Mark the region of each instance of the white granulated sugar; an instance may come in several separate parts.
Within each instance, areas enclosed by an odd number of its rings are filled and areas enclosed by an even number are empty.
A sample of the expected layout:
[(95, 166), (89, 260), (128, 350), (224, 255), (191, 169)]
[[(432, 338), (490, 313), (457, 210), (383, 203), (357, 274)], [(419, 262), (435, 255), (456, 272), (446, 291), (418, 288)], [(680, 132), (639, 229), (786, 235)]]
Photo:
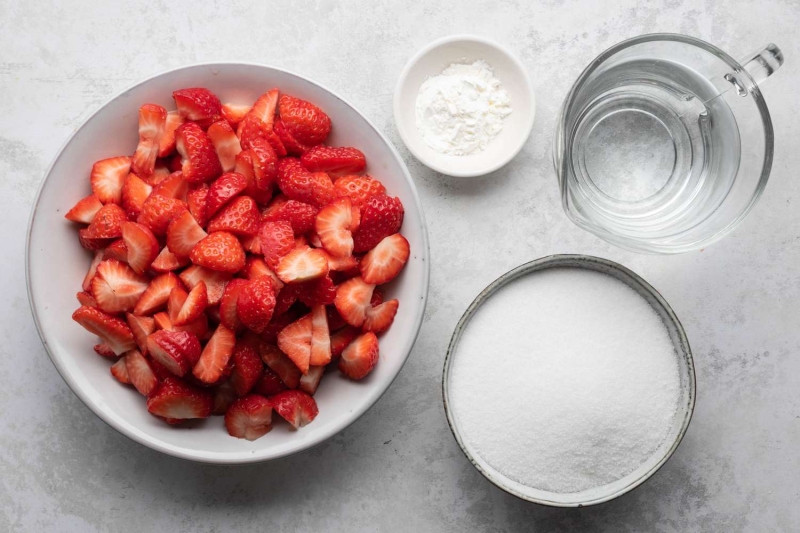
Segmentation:
[(449, 399), (463, 440), (493, 468), (524, 485), (558, 493), (574, 493), (613, 482), (634, 471), (658, 450), (672, 428), (681, 396), (678, 360), (666, 327), (651, 306), (631, 288), (610, 276), (578, 268), (559, 268), (528, 275), (506, 285), (479, 308), (464, 331), (451, 363)]
[(479, 60), (469, 64), (452, 64), (439, 75), (428, 79), (420, 86), (416, 101), (416, 125), (426, 144), (439, 153), (451, 155), (466, 155), (484, 150), (490, 141), (499, 134), (503, 126), (503, 120), (512, 112), (510, 100), (500, 81), (494, 77), (492, 69), (486, 62)]

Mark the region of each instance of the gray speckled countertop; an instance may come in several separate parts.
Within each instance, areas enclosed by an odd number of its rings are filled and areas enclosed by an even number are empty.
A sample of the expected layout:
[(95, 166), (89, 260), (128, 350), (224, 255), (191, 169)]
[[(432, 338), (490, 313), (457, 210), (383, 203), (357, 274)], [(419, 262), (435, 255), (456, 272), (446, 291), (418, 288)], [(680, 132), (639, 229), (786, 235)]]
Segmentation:
[[(315, 1), (294, 9), (284, 2), (118, 2), (28, 2), (0, 0), (0, 214), (2, 293), (6, 303), (0, 313), (0, 531), (26, 532), (261, 531), (428, 531), (784, 532), (800, 530), (800, 178), (798, 73), (800, 5), (792, 0), (762, 2), (690, 0), (597, 2), (593, 1)], [(23, 259), (26, 223), (34, 194), (49, 162), (70, 132), (109, 96), (147, 74), (188, 63), (226, 58), (271, 63), (308, 75), (347, 97), (381, 128), (399, 148), (415, 178), (429, 224), (432, 256), (430, 301), (421, 334), (408, 363), (391, 389), (365, 416), (341, 434), (307, 453), (261, 465), (232, 468), (197, 465), (158, 454), (125, 438), (99, 420), (70, 391), (47, 358), (36, 333), (26, 298)], [(549, 509), (522, 502), (492, 487), (464, 459), (445, 423), (439, 380), (448, 338), (462, 312), (484, 286), (517, 264), (552, 253), (587, 253), (609, 258), (632, 268), (662, 292), (684, 324), (694, 352), (698, 375), (697, 407), (692, 425), (678, 452), (653, 479), (629, 495), (602, 506), (577, 510)], [(683, 32), (710, 41), (738, 57), (772, 40), (784, 49), (787, 64), (763, 86), (776, 131), (776, 154), (770, 183), (757, 208), (733, 234), (705, 251), (673, 257), (642, 256), (612, 247), (572, 225), (562, 213), (549, 153), (556, 111), (566, 90), (585, 64), (605, 48), (625, 38), (656, 31)], [(429, 172), (406, 151), (393, 125), (391, 101), (396, 78), (408, 58), (429, 41), (451, 33), (477, 33), (507, 44), (530, 70), (537, 95), (537, 121), (528, 144), (510, 165), (484, 178), (460, 181)]]

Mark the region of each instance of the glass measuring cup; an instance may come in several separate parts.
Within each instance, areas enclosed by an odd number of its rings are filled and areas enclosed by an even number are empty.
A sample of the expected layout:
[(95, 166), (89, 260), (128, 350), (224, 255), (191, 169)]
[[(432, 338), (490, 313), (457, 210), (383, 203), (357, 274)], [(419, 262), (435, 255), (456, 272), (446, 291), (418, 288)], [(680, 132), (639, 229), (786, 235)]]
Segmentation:
[(620, 247), (651, 253), (680, 253), (705, 247), (729, 233), (751, 209), (766, 185), (773, 158), (773, 129), (767, 106), (757, 85), (783, 64), (783, 53), (773, 43), (739, 61), (712, 45), (691, 37), (674, 34), (647, 34), (620, 43), (603, 52), (582, 72), (565, 99), (555, 133), (553, 155), (565, 212), (577, 225)]

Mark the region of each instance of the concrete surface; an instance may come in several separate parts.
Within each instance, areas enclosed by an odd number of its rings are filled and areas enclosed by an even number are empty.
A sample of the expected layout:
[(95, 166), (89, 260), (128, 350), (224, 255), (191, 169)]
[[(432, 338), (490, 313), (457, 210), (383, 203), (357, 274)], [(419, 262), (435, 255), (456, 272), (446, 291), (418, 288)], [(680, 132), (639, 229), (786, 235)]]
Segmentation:
[[(422, 531), (787, 532), (800, 530), (800, 227), (798, 70), (800, 9), (796, 1), (751, 2), (737, 1), (476, 1), (396, 2), (392, 1), (242, 2), (31, 2), (0, 0), (0, 214), (2, 293), (7, 304), (0, 311), (0, 532), (272, 531)], [(196, 465), (158, 454), (128, 440), (101, 422), (72, 394), (49, 361), (36, 334), (26, 299), (23, 256), (28, 211), (45, 169), (67, 135), (112, 94), (150, 73), (192, 62), (228, 59), (258, 61), (286, 67), (314, 78), (347, 96), (395, 142), (416, 178), (429, 224), (433, 258), (430, 302), (422, 331), (410, 360), (392, 388), (368, 414), (344, 432), (308, 453), (259, 466), (228, 468)], [(440, 395), (440, 377), (445, 348), (458, 317), (481, 288), (507, 270), (530, 259), (557, 252), (590, 253), (616, 260), (634, 269), (663, 293), (684, 323), (695, 353), (699, 391), (695, 417), (680, 450), (648, 484), (610, 504), (579, 510), (553, 510), (522, 502), (490, 486), (461, 454), (446, 425)], [(549, 150), (555, 115), (566, 90), (582, 68), (603, 49), (629, 36), (656, 31), (682, 32), (707, 40), (738, 56), (773, 40), (784, 49), (787, 64), (763, 87), (776, 130), (776, 154), (770, 184), (755, 211), (730, 237), (702, 252), (673, 257), (644, 256), (621, 251), (574, 227), (561, 211)], [(538, 95), (537, 123), (526, 148), (509, 166), (482, 179), (459, 181), (429, 172), (405, 150), (393, 125), (391, 100), (395, 81), (406, 60), (420, 47), (440, 36), (460, 32), (480, 34), (507, 44), (529, 68)]]

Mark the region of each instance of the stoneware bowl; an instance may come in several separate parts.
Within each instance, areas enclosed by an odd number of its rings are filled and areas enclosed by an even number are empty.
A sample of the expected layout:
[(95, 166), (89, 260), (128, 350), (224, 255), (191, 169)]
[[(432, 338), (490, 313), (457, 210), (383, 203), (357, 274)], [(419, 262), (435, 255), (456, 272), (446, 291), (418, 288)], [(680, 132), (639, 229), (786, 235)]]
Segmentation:
[[(501, 45), (480, 37), (467, 35), (456, 35), (440, 39), (429, 44), (410, 59), (400, 76), (394, 93), (394, 114), (397, 127), (403, 141), (415, 157), (428, 167), (443, 174), (458, 177), (472, 177), (488, 174), (507, 164), (521, 149), (527, 140), (533, 125), (535, 113), (535, 101), (533, 89), (526, 69), (523, 64)], [(453, 63), (471, 63), (477, 60), (483, 60), (493, 67), (495, 76), (507, 91), (511, 100), (512, 112), (504, 121), (503, 129), (488, 145), (484, 151), (463, 156), (445, 155), (436, 152), (426, 144), (416, 127), (415, 104), (419, 88), (426, 79), (436, 76)]]
[[(399, 373), (415, 342), (423, 317), (428, 289), (428, 240), (422, 210), (413, 180), (396, 150), (367, 118), (333, 92), (302, 76), (264, 65), (235, 63), (217, 63), (183, 67), (151, 77), (113, 97), (74, 132), (55, 157), (38, 192), (29, 224), (26, 260), (28, 292), (38, 332), (57, 370), (80, 399), (109, 425), (141, 444), (174, 456), (202, 462), (228, 464), (264, 461), (302, 451), (331, 437), (359, 418), (381, 397)], [(228, 436), (221, 417), (213, 417), (190, 429), (171, 427), (147, 413), (144, 398), (132, 388), (120, 385), (109, 373), (109, 362), (92, 352), (97, 339), (71, 320), (71, 314), (78, 306), (75, 296), (90, 262), (90, 255), (77, 244), (77, 227), (63, 218), (67, 210), (80, 198), (90, 193), (89, 173), (94, 160), (133, 153), (137, 142), (137, 115), (140, 104), (151, 102), (173, 110), (172, 90), (196, 86), (207, 87), (226, 102), (251, 104), (262, 92), (274, 87), (317, 104), (331, 117), (334, 127), (328, 144), (357, 146), (367, 155), (368, 171), (383, 182), (390, 194), (401, 198), (406, 210), (402, 231), (411, 245), (411, 256), (403, 273), (389, 286), (386, 296), (401, 301), (393, 326), (380, 339), (380, 360), (371, 375), (361, 382), (349, 381), (336, 372), (326, 374), (315, 396), (319, 406), (319, 417), (299, 431), (289, 431), (288, 424), (276, 423), (272, 431), (253, 443)]]
[[(669, 305), (655, 289), (635, 273), (621, 265), (605, 259), (582, 255), (556, 255), (542, 258), (520, 266), (497, 279), (479, 294), (461, 318), (452, 336), (445, 361), (443, 376), (443, 399), (448, 422), (452, 432), (463, 452), (477, 470), (487, 479), (502, 490), (527, 501), (555, 507), (579, 507), (603, 503), (618, 497), (632, 490), (646, 481), (670, 458), (680, 443), (688, 427), (693, 413), (696, 394), (695, 374), (692, 355), (683, 327)], [(638, 468), (623, 478), (608, 484), (575, 493), (555, 493), (522, 484), (510, 478), (489, 465), (471, 445), (462, 438), (449, 395), (449, 382), (453, 360), (458, 358), (458, 344), (464, 330), (479, 307), (501, 287), (523, 276), (532, 275), (549, 268), (579, 268), (593, 270), (610, 276), (626, 284), (643, 297), (663, 320), (674, 346), (679, 370), (681, 394), (673, 426), (661, 446)]]

